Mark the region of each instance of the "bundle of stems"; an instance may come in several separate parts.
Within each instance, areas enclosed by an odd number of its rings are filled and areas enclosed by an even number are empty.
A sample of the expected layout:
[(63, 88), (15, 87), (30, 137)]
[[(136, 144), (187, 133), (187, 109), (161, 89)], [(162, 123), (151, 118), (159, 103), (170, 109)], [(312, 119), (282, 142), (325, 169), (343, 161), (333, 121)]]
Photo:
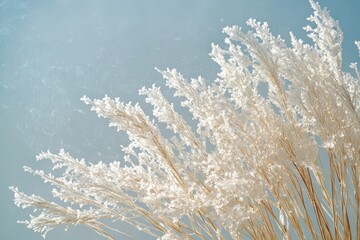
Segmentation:
[[(153, 108), (153, 120), (148, 117), (138, 104), (124, 104), (118, 99), (105, 98), (92, 100), (85, 96), (81, 99), (97, 114), (110, 120), (110, 125), (128, 134), (131, 143), (123, 148), (125, 155), (123, 162), (89, 164), (83, 160), (75, 159), (63, 150), (58, 154), (47, 152), (41, 153), (36, 159), (51, 159), (55, 175), (26, 167), (25, 170), (39, 176), (54, 187), (52, 193), (54, 202), (34, 195), (27, 195), (12, 186), (17, 206), (35, 208), (39, 214), (24, 222), (30, 228), (43, 234), (60, 225), (85, 225), (108, 239), (114, 239), (113, 234), (119, 233), (131, 238), (123, 224), (130, 224), (152, 237), (164, 240), (191, 239), (360, 239), (360, 185), (359, 180), (360, 138), (360, 77), (356, 64), (351, 64), (354, 73), (343, 72), (342, 62), (342, 33), (337, 22), (314, 1), (309, 0), (314, 12), (308, 19), (312, 25), (305, 28), (312, 43), (307, 44), (290, 33), (292, 43), (287, 45), (284, 40), (271, 34), (267, 24), (251, 19), (246, 24), (252, 29), (247, 32), (236, 26), (225, 28), (227, 49), (223, 49), (213, 43), (210, 56), (221, 68), (217, 80), (207, 83), (200, 77), (188, 81), (174, 69), (158, 70), (163, 76), (168, 87), (174, 90), (174, 96), (182, 99), (181, 106), (174, 106), (163, 96), (160, 87), (141, 88), (140, 93)], [(178, 112), (185, 109), (193, 115), (193, 125)], [(165, 137), (163, 127), (168, 128), (167, 133), (172, 132), (172, 137)], [(360, 50), (360, 42), (355, 43)]]

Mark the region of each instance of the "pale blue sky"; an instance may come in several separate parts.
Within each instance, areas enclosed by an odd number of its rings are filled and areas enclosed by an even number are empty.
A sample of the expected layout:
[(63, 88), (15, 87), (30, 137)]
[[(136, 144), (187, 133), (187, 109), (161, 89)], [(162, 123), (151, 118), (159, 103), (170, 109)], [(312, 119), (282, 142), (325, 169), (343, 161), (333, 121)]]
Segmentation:
[[(304, 0), (200, 0), (194, 1), (172, 0), (0, 0), (0, 7), (0, 239), (16, 239), (39, 240), (41, 236), (16, 223), (17, 219), (26, 219), (30, 212), (19, 209), (12, 204), (12, 195), (7, 186), (16, 185), (28, 193), (46, 194), (47, 188), (37, 179), (23, 172), (22, 165), (49, 168), (46, 164), (39, 164), (34, 161), (36, 153), (49, 149), (55, 151), (63, 147), (75, 157), (84, 157), (90, 161), (104, 161), (121, 160), (120, 145), (127, 142), (125, 135), (108, 128), (105, 120), (99, 118), (78, 100), (85, 94), (92, 98), (100, 98), (107, 94), (112, 97), (119, 97), (123, 100), (144, 103), (143, 99), (138, 97), (137, 90), (143, 86), (151, 86), (152, 83), (163, 85), (161, 77), (153, 68), (177, 67), (185, 76), (193, 77), (201, 75), (211, 80), (215, 78), (219, 68), (208, 57), (211, 42), (222, 44), (225, 36), (221, 32), (222, 28), (228, 25), (245, 25), (245, 21), (251, 17), (268, 22), (274, 34), (280, 34), (288, 40), (288, 32), (293, 31), (297, 37), (306, 38), (302, 27), (308, 24), (306, 19), (311, 13), (310, 5)], [(328, 7), (333, 17), (339, 21), (344, 33), (344, 57), (346, 69), (350, 62), (358, 61), (358, 53), (354, 44), (354, 40), (360, 40), (360, 2), (356, 0), (321, 0), (320, 5)], [(51, 240), (70, 239), (102, 239), (90, 230), (70, 228), (68, 232), (59, 229), (49, 233), (47, 239)]]

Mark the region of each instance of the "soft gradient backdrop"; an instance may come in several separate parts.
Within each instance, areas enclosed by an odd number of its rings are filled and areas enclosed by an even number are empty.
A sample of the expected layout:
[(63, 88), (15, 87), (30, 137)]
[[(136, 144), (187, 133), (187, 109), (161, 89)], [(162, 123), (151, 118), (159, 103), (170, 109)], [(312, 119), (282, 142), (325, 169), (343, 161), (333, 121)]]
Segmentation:
[[(27, 165), (32, 167), (50, 169), (48, 164), (35, 162), (35, 155), (41, 151), (49, 149), (56, 152), (62, 147), (74, 156), (94, 162), (101, 160), (107, 162), (122, 159), (119, 145), (128, 143), (125, 135), (107, 127), (106, 120), (100, 119), (83, 104), (79, 99), (85, 94), (92, 98), (101, 98), (106, 94), (112, 97), (120, 97), (123, 101), (144, 102), (138, 95), (138, 89), (152, 84), (163, 85), (161, 77), (153, 68), (177, 67), (186, 77), (204, 76), (210, 80), (215, 79), (219, 68), (209, 59), (210, 46), (212, 42), (223, 44), (222, 28), (228, 25), (238, 25), (245, 26), (245, 21), (251, 17), (268, 22), (274, 34), (279, 34), (288, 39), (288, 32), (293, 31), (297, 37), (306, 38), (305, 32), (301, 28), (307, 24), (306, 18), (311, 14), (311, 8), (306, 0), (156, 0), (1, 0), (0, 5), (0, 240), (17, 239), (38, 240), (42, 237), (15, 222), (20, 219), (27, 219), (30, 211), (23, 211), (12, 204), (12, 193), (7, 189), (11, 185), (19, 186), (22, 191), (48, 196), (49, 188), (38, 179), (23, 172), (22, 166)], [(320, 5), (328, 7), (333, 17), (339, 20), (344, 33), (344, 68), (347, 69), (350, 62), (358, 61), (358, 53), (354, 45), (354, 40), (360, 40), (360, 0), (321, 0)], [(101, 237), (86, 228), (71, 228), (66, 232), (61, 228), (48, 233), (47, 240), (73, 239), (101, 239)], [(146, 239), (141, 233), (131, 230), (140, 239)], [(145, 109), (149, 114), (150, 108), (145, 105)], [(127, 239), (119, 235), (117, 239)]]

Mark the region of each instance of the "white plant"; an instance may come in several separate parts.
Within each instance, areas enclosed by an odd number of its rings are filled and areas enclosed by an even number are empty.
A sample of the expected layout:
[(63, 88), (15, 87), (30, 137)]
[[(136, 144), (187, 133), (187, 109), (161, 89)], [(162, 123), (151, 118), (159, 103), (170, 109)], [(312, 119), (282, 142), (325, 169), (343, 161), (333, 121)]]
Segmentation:
[[(287, 46), (284, 40), (271, 34), (267, 24), (251, 19), (246, 23), (253, 31), (245, 32), (237, 26), (225, 27), (227, 50), (212, 44), (211, 58), (222, 68), (215, 82), (208, 83), (201, 77), (188, 81), (174, 69), (159, 71), (166, 80), (166, 85), (175, 90), (175, 96), (183, 97), (182, 106), (187, 108), (198, 124), (191, 127), (155, 85), (148, 89), (143, 88), (139, 91), (153, 107), (154, 120), (150, 119), (138, 105), (124, 104), (118, 99), (91, 100), (84, 96), (82, 100), (101, 117), (108, 118), (117, 131), (126, 131), (131, 143), (123, 149), (126, 156), (123, 162), (89, 164), (82, 160), (75, 159), (62, 150), (57, 155), (46, 151), (37, 156), (37, 160), (50, 159), (55, 169), (62, 169), (62, 177), (25, 167), (25, 170), (39, 176), (54, 186), (52, 195), (60, 201), (52, 202), (34, 195), (28, 196), (12, 186), (16, 205), (24, 208), (31, 207), (37, 209), (38, 214), (23, 222), (30, 228), (45, 235), (48, 231), (60, 225), (86, 225), (110, 240), (112, 231), (126, 232), (106, 224), (106, 219), (128, 223), (150, 235), (163, 239), (242, 239), (248, 237), (255, 239), (360, 239), (360, 187), (359, 180), (360, 138), (360, 111), (359, 74), (356, 64), (352, 64), (356, 77), (342, 70), (342, 33), (336, 21), (314, 1), (309, 0), (314, 12), (308, 19), (313, 26), (304, 27), (313, 43), (307, 44), (291, 35), (291, 46)], [(156, 124), (165, 124), (173, 133), (172, 138), (165, 138)], [(355, 43), (360, 50), (360, 42)]]

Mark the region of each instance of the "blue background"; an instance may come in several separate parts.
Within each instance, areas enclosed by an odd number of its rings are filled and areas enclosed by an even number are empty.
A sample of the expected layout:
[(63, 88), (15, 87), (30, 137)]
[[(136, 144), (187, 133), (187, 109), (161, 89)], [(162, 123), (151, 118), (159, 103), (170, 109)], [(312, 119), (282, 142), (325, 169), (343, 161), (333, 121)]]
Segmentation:
[[(42, 239), (40, 235), (29, 230), (23, 225), (19, 225), (15, 221), (27, 219), (30, 211), (25, 211), (16, 207), (12, 201), (13, 196), (8, 187), (13, 184), (25, 192), (48, 196), (49, 187), (41, 183), (39, 179), (23, 172), (22, 165), (50, 169), (48, 164), (35, 162), (35, 157), (39, 152), (49, 149), (54, 152), (64, 148), (75, 157), (84, 158), (90, 162), (121, 160), (122, 156), (119, 145), (128, 143), (125, 135), (107, 127), (106, 120), (98, 119), (95, 113), (90, 111), (79, 99), (85, 94), (91, 98), (101, 98), (106, 94), (112, 97), (119, 97), (124, 101), (140, 102), (148, 114), (151, 110), (138, 95), (138, 91), (142, 86), (163, 85), (163, 80), (153, 67), (162, 69), (175, 67), (187, 77), (194, 77), (201, 75), (210, 80), (215, 79), (219, 68), (208, 56), (211, 42), (222, 44), (225, 35), (221, 33), (223, 27), (230, 25), (238, 25), (245, 26), (245, 21), (251, 17), (268, 22), (273, 33), (287, 39), (289, 30), (294, 32), (296, 36), (305, 39), (307, 34), (301, 28), (308, 24), (306, 19), (312, 11), (307, 1), (291, 0), (206, 0), (189, 1), (179, 0), (8, 0), (0, 2), (0, 239), (24, 239), (31, 240)], [(353, 41), (360, 40), (360, 1), (321, 0), (320, 5), (328, 7), (333, 17), (339, 21), (344, 33), (344, 69), (348, 70), (349, 62), (358, 61), (358, 53)], [(71, 228), (66, 232), (61, 228), (55, 230), (46, 235), (48, 240), (73, 239), (103, 239), (99, 236), (86, 228)], [(137, 238), (144, 239), (144, 235), (130, 228)], [(172, 93), (164, 89), (166, 96)], [(121, 236), (116, 236), (120, 239), (127, 239)]]

